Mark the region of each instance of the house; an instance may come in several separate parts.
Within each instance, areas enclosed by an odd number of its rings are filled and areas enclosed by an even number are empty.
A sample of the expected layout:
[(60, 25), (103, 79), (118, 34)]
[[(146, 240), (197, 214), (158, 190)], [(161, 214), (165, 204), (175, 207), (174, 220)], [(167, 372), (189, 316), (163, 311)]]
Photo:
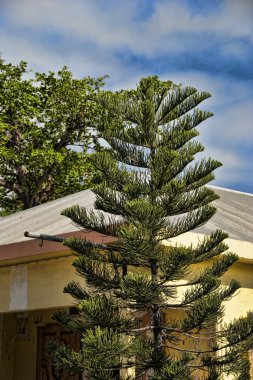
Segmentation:
[[(59, 214), (64, 208), (77, 204), (89, 208), (93, 208), (95, 196), (90, 190), (86, 190), (0, 219), (0, 380), (30, 380), (61, 379), (76, 380), (81, 378), (54, 367), (46, 358), (43, 353), (43, 349), (48, 339), (53, 336), (59, 337), (66, 342), (78, 349), (80, 342), (79, 337), (55, 324), (51, 317), (54, 311), (64, 308), (74, 315), (76, 311), (73, 299), (68, 295), (63, 293), (64, 286), (69, 282), (74, 279), (82, 283), (83, 279), (76, 275), (72, 266), (73, 256), (69, 249), (58, 242), (34, 239), (30, 239), (24, 236), (25, 231), (32, 233), (54, 235), (65, 237), (72, 236), (79, 236), (98, 242), (107, 242), (109, 238), (103, 235), (90, 231), (79, 230), (69, 219)], [(231, 234), (227, 242), (231, 250), (238, 254), (240, 259), (222, 278), (223, 285), (228, 284), (231, 278), (237, 278), (241, 283), (242, 287), (236, 296), (226, 303), (225, 322), (237, 317), (245, 315), (248, 310), (253, 310), (253, 195), (220, 188), (214, 188), (221, 198), (214, 202), (218, 210), (215, 216), (204, 226), (173, 239), (169, 244), (176, 242), (186, 244), (198, 242), (203, 234), (207, 234), (219, 228)]]

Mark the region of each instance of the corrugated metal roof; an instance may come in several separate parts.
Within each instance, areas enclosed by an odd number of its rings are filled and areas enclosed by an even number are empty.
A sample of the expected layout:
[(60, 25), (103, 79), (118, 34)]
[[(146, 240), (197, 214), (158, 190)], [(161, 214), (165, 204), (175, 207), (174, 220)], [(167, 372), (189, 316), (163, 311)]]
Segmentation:
[(89, 190), (85, 190), (41, 205), (33, 208), (18, 212), (0, 220), (0, 244), (8, 244), (21, 241), (26, 241), (29, 239), (24, 236), (24, 232), (27, 231), (37, 233), (43, 233), (51, 235), (63, 234), (64, 233), (76, 231), (77, 227), (71, 223), (70, 219), (60, 214), (62, 210), (75, 204), (79, 204), (88, 208), (92, 208), (94, 203), (95, 195)]
[(216, 214), (203, 226), (195, 231), (208, 234), (218, 228), (223, 230), (229, 234), (229, 238), (245, 241), (253, 242), (253, 194), (250, 194), (216, 187), (212, 187), (215, 192), (221, 197), (212, 203), (218, 208)]
[[(89, 189), (84, 191), (55, 200), (33, 208), (19, 212), (7, 217), (0, 219), (0, 244), (10, 244), (16, 242), (28, 240), (24, 236), (25, 231), (55, 235), (76, 231), (77, 227), (71, 223), (70, 219), (60, 215), (62, 210), (75, 204), (89, 208), (93, 208), (95, 196)], [(201, 233), (209, 233), (218, 228), (223, 230), (229, 233), (231, 239), (253, 242), (253, 194), (249, 194), (221, 188), (213, 187), (220, 197), (220, 199), (213, 202), (217, 208), (217, 212), (214, 217), (203, 226), (194, 231)]]

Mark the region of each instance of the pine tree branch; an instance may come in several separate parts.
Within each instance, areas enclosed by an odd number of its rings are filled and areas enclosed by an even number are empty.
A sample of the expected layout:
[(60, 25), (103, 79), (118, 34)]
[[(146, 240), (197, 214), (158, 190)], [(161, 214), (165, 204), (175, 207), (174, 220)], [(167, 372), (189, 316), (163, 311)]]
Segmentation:
[[(208, 354), (208, 353), (210, 354), (216, 352), (213, 350), (199, 350), (193, 349), (195, 350), (186, 349), (178, 348), (180, 347), (171, 346), (164, 344), (163, 343), (163, 347), (166, 347), (168, 349), (172, 349), (179, 352), (184, 353), (193, 353), (197, 355), (204, 354)], [(166, 340), (166, 337), (165, 338)]]
[(162, 329), (168, 332), (174, 333), (186, 336), (187, 337), (194, 339), (203, 340), (217, 339), (218, 338), (217, 333), (206, 333), (202, 331), (198, 332), (185, 332), (185, 330), (175, 328), (171, 328), (164, 326), (162, 326)]

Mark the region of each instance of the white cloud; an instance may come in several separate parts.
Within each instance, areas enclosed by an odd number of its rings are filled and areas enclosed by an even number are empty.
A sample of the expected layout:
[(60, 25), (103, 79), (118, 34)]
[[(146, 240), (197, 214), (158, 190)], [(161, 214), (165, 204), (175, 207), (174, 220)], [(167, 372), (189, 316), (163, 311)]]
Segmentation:
[[(88, 75), (95, 76), (108, 74), (112, 77), (107, 81), (111, 89), (134, 88), (140, 78), (155, 71), (154, 66), (150, 72), (134, 62), (129, 63), (118, 54), (132, 53), (139, 57), (161, 59), (165, 53), (175, 55), (174, 69), (164, 69), (161, 79), (171, 79), (176, 82), (194, 86), (200, 90), (211, 92), (212, 97), (203, 103), (203, 108), (214, 112), (215, 116), (204, 123), (200, 128), (201, 133), (200, 137), (207, 149), (207, 154), (222, 161), (225, 167), (217, 171), (218, 184), (225, 186), (233, 181), (235, 177), (243, 182), (250, 182), (245, 173), (252, 170), (251, 165), (244, 157), (241, 149), (253, 140), (253, 131), (251, 119), (252, 82), (233, 80), (229, 76), (216, 72), (211, 73), (191, 70), (176, 70), (178, 53), (203, 52), (210, 42), (217, 41), (218, 47), (224, 56), (240, 60), (249, 54), (245, 46), (238, 40), (242, 38), (253, 40), (253, 2), (249, 0), (221, 0), (219, 6), (206, 14), (193, 14), (186, 1), (170, 0), (155, 0), (153, 14), (144, 18), (137, 17), (139, 10), (139, 1), (109, 0), (22, 0), (5, 1), (4, 7), (8, 10), (9, 24), (8, 28), (3, 29), (0, 38), (1, 51), (6, 61), (17, 62), (24, 58), (37, 71), (58, 70), (65, 64), (78, 76)], [(56, 39), (51, 38), (55, 33)]]
[(251, 171), (251, 163), (247, 159), (247, 158), (242, 156), (241, 153), (232, 149), (228, 146), (220, 144), (213, 144), (207, 143), (205, 147), (205, 152), (201, 154), (196, 157), (198, 159), (202, 157), (210, 157), (217, 160), (221, 162), (223, 166), (219, 168), (214, 172), (215, 176), (215, 180), (213, 184), (223, 187), (227, 188), (231, 188), (235, 184), (250, 184), (249, 174)]
[(198, 90), (211, 92), (212, 97), (200, 104), (200, 108), (214, 112), (214, 116), (199, 126), (200, 135), (198, 139), (202, 142), (205, 147), (205, 151), (203, 155), (217, 159), (223, 163), (223, 167), (217, 170), (215, 185), (226, 187), (231, 187), (235, 183), (247, 184), (252, 187), (252, 181), (253, 173), (252, 162), (248, 157), (247, 151), (253, 143), (252, 106), (252, 81), (231, 81), (231, 78), (216, 74), (202, 73), (195, 71), (187, 71), (181, 72), (175, 71), (168, 73), (164, 73), (161, 78), (165, 80), (169, 78), (176, 82), (180, 82), (184, 85), (188, 85), (195, 86)]
[[(220, 6), (217, 7), (216, 11), (209, 12), (206, 14), (196, 14), (182, 2), (176, 1), (158, 1), (153, 15), (146, 25), (146, 29), (150, 34), (154, 34), (156, 39), (160, 38), (164, 42), (165, 42), (163, 38), (179, 33), (194, 34), (200, 35), (203, 33), (206, 35), (220, 35), (223, 39), (227, 38), (252, 37), (253, 26), (252, 22), (253, 10), (253, 3), (249, 1), (225, 0), (224, 3), (220, 2)], [(182, 38), (178, 48), (186, 49)], [(208, 40), (206, 40), (206, 44), (208, 44)], [(176, 35), (174, 40), (177, 40)]]
[(219, 133), (220, 137), (219, 138), (223, 140), (222, 142), (228, 141), (232, 146), (236, 146), (241, 143), (247, 143), (252, 145), (253, 137), (252, 112), (252, 102), (248, 101), (233, 105), (223, 110), (219, 115), (219, 120), (221, 133)]
[(43, 66), (44, 71), (49, 69), (60, 68), (66, 63), (66, 59), (62, 57), (56, 52), (45, 49), (41, 49), (41, 47), (30, 41), (25, 39), (24, 37), (9, 33), (7, 37), (4, 33), (1, 33), (0, 40), (1, 52), (5, 60), (16, 64), (21, 60), (28, 61), (34, 68), (40, 70)]
[[(89, 42), (95, 44), (97, 48), (118, 49), (126, 48), (136, 54), (143, 54), (148, 57), (155, 57), (157, 53), (184, 52), (192, 49), (192, 45), (198, 48), (199, 40), (203, 35), (207, 36), (218, 37), (226, 52), (235, 56), (240, 49), (241, 54), (245, 54), (245, 47), (237, 44), (236, 50), (232, 50), (231, 39), (244, 37), (252, 38), (252, 26), (253, 6), (250, 1), (242, 0), (225, 0), (223, 5), (219, 6), (216, 10), (205, 14), (196, 14), (183, 2), (173, 0), (155, 1), (154, 12), (150, 18), (144, 19), (137, 18), (139, 1), (117, 2), (110, 0), (106, 2), (87, 0), (83, 1), (79, 0), (72, 1), (66, 0), (49, 0), (39, 1), (23, 0), (22, 2), (14, 0), (8, 4), (13, 27), (24, 26), (45, 33), (53, 30), (65, 38), (74, 38), (80, 42)], [(206, 38), (203, 44), (208, 45), (210, 38)]]
[(136, 79), (133, 83), (134, 86), (141, 74), (135, 71), (134, 67), (122, 66), (121, 61), (109, 51), (105, 49), (98, 49), (94, 46), (90, 46), (87, 50), (78, 48), (72, 50), (69, 45), (70, 41), (63, 41), (60, 50), (53, 46), (42, 46), (32, 40), (28, 39), (21, 35), (11, 34), (5, 35), (3, 32), (0, 37), (0, 43), (2, 55), (6, 62), (18, 63), (21, 59), (29, 62), (29, 67), (37, 71), (49, 71), (47, 70), (57, 71), (66, 64), (74, 74), (80, 77), (89, 75), (94, 77), (109, 74), (112, 78), (107, 80), (112, 86), (116, 87), (115, 83), (122, 84), (122, 89), (126, 80), (136, 77)]

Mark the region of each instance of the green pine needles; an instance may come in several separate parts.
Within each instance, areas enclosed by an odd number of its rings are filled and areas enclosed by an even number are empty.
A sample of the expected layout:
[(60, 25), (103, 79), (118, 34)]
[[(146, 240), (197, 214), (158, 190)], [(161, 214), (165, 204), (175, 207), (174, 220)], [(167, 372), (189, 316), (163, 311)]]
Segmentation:
[[(81, 351), (77, 353), (55, 342), (50, 343), (58, 364), (86, 374), (89, 379), (96, 380), (125, 379), (142, 379), (155, 380), (220, 379), (222, 374), (230, 372), (237, 379), (249, 379), (248, 351), (253, 344), (253, 314), (241, 318), (226, 326), (222, 324), (224, 304), (240, 286), (234, 279), (227, 287), (221, 285), (221, 276), (239, 259), (234, 253), (225, 252), (228, 248), (224, 242), (228, 235), (219, 230), (206, 237), (195, 246), (187, 246), (172, 244), (170, 239), (205, 224), (216, 213), (212, 203), (218, 196), (206, 184), (214, 178), (213, 171), (221, 165), (217, 160), (203, 158), (198, 163), (192, 163), (196, 154), (203, 151), (204, 147), (194, 139), (198, 136), (197, 126), (213, 114), (197, 108), (198, 104), (210, 97), (209, 93), (199, 92), (194, 88), (175, 85), (171, 81), (163, 82), (156, 77), (149, 77), (141, 80), (136, 90), (101, 95), (99, 100), (104, 107), (103, 124), (103, 137), (110, 144), (95, 157), (94, 164), (100, 173), (100, 182), (93, 189), (96, 195), (95, 211), (89, 211), (77, 206), (64, 210), (63, 214), (79, 225), (113, 237), (111, 244), (98, 244), (75, 238), (66, 240), (64, 244), (71, 248), (77, 255), (74, 265), (78, 274), (85, 278), (85, 288), (73, 281), (65, 288), (65, 292), (71, 294), (78, 304), (79, 316), (73, 319), (66, 313), (57, 313), (54, 318), (63, 325), (81, 334)], [(109, 119), (114, 127), (104, 128)]]

